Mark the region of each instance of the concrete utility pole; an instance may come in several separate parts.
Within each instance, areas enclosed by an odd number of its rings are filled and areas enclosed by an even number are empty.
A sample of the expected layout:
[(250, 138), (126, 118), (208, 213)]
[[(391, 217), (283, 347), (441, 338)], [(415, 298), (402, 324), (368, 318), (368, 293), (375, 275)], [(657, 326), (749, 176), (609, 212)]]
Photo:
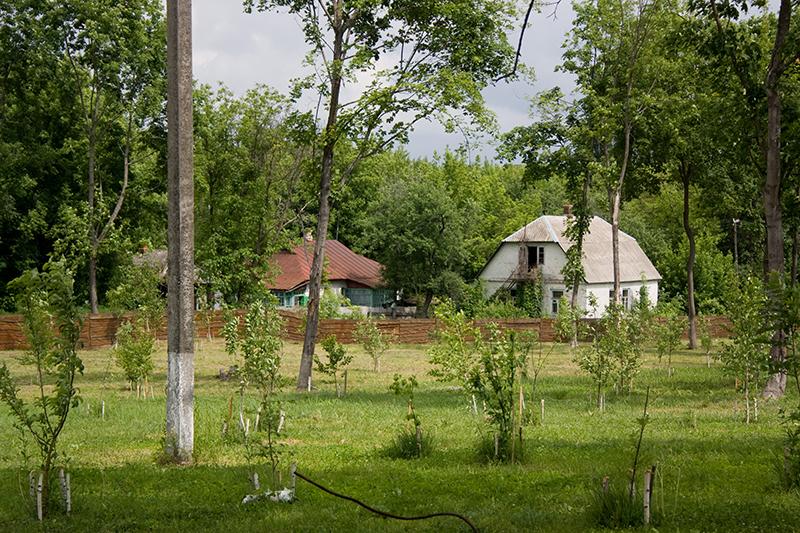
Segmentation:
[(168, 134), (168, 371), (166, 407), (166, 453), (177, 462), (187, 463), (192, 461), (194, 428), (193, 411), (194, 377), (194, 346), (193, 342), (194, 324), (194, 302), (193, 157), (191, 0), (167, 0), (167, 47), (168, 91), (167, 112)]

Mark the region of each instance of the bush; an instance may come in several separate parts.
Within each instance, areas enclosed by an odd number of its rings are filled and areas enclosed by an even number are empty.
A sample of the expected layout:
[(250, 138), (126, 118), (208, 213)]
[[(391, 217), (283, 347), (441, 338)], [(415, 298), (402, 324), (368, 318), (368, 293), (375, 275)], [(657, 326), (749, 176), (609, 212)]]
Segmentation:
[(432, 440), (428, 434), (423, 432), (421, 420), (416, 412), (414, 402), (414, 390), (418, 385), (415, 375), (408, 378), (402, 378), (399, 374), (395, 374), (392, 385), (388, 388), (397, 395), (406, 396), (408, 409), (405, 419), (413, 424), (409, 427), (404, 427), (394, 439), (392, 444), (388, 450), (388, 455), (399, 458), (410, 459), (428, 455), (432, 448)]

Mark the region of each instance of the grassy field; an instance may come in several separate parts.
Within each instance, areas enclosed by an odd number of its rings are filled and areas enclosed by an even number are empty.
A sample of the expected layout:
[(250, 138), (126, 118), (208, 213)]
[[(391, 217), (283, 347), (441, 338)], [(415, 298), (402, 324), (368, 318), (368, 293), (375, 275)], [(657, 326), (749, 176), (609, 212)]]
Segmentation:
[[(800, 531), (800, 495), (780, 490), (777, 473), (781, 448), (781, 429), (778, 422), (778, 402), (760, 405), (758, 422), (745, 426), (742, 401), (717, 364), (707, 369), (704, 356), (682, 352), (675, 357), (673, 378), (649, 353), (632, 395), (608, 395), (606, 413), (597, 413), (589, 399), (590, 381), (579, 373), (561, 347), (550, 357), (540, 376), (538, 397), (545, 399), (546, 413), (542, 424), (525, 428), (525, 457), (520, 465), (489, 465), (477, 452), (478, 435), (487, 429), (471, 412), (463, 393), (429, 378), (424, 346), (393, 347), (384, 360), (382, 373), (372, 373), (370, 359), (355, 346), (346, 398), (336, 399), (332, 384), (319, 379), (312, 394), (283, 394), (287, 416), (285, 449), (303, 473), (328, 486), (396, 514), (414, 515), (447, 510), (467, 515), (482, 531), (583, 531), (596, 529), (588, 512), (594, 490), (605, 476), (622, 483), (630, 467), (646, 386), (651, 385), (651, 418), (643, 442), (644, 465), (658, 464), (655, 498), (656, 528), (661, 531)], [(265, 502), (241, 505), (242, 496), (252, 491), (247, 478), (252, 468), (241, 444), (223, 439), (220, 428), (238, 384), (217, 380), (218, 369), (234, 364), (218, 341), (201, 342), (196, 353), (196, 465), (191, 467), (162, 466), (157, 459), (163, 442), (165, 345), (159, 345), (154, 397), (139, 401), (128, 390), (105, 349), (82, 353), (87, 372), (77, 381), (83, 403), (72, 413), (60, 446), (70, 455), (74, 514), (67, 518), (57, 511), (41, 525), (34, 520), (17, 439), (7, 408), (0, 406), (0, 531), (464, 531), (463, 524), (447, 517), (420, 522), (387, 521), (298, 481), (298, 501), (290, 505)], [(404, 423), (405, 401), (387, 391), (394, 372), (418, 376), (417, 410), (427, 431), (436, 439), (433, 453), (425, 458), (411, 461), (387, 458), (384, 450)], [(19, 367), (12, 352), (1, 352), (27, 394), (31, 391), (31, 369)], [(296, 374), (300, 346), (287, 344), (284, 374)], [(268, 472), (263, 464), (255, 464), (264, 480)], [(100, 417), (100, 400), (106, 402), (105, 420)]]

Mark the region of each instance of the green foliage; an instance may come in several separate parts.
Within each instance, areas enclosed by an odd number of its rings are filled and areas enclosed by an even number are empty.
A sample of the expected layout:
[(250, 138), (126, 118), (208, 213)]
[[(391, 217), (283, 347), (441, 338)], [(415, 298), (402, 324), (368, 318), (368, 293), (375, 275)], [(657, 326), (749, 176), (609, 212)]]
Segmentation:
[(239, 317), (232, 312), (228, 312), (223, 332), (226, 352), (233, 356), (240, 352), (243, 362), (238, 374), (241, 378), (241, 395), (251, 388), (258, 392), (257, 422), (254, 426), (254, 435), (250, 435), (245, 426), (241, 428), (249, 460), (258, 457), (268, 460), (270, 466), (271, 480), (271, 489), (278, 490), (279, 478), (278, 473), (285, 450), (282, 444), (278, 439), (283, 417), (282, 405), (277, 395), (282, 384), (280, 369), (282, 359), (283, 345), (281, 338), (282, 322), (273, 298), (262, 301), (255, 301), (250, 305), (244, 318), (243, 332), (239, 333)]
[(456, 311), (455, 307), (451, 301), (447, 300), (435, 308), (435, 316), (437, 320), (437, 327), (434, 333), (434, 342), (428, 351), (430, 362), (433, 367), (429, 373), (439, 381), (456, 383), (462, 386), (466, 391), (469, 387), (472, 371), (478, 361), (481, 341), (480, 329), (474, 326), (463, 311)]
[(66, 461), (66, 456), (57, 446), (71, 409), (79, 404), (78, 391), (74, 383), (76, 374), (83, 373), (83, 364), (77, 353), (81, 327), (81, 317), (74, 300), (72, 276), (63, 263), (48, 263), (43, 271), (28, 271), (10, 283), (11, 290), (15, 292), (18, 310), (23, 316), (23, 329), (31, 348), (20, 359), (21, 364), (35, 367), (34, 384), (37, 390), (34, 401), (25, 401), (19, 396), (19, 389), (5, 362), (0, 363), (0, 399), (7, 405), (15, 419), (14, 425), (26, 439), (32, 440), (38, 448), (40, 461), (39, 468), (43, 475), (43, 512), (46, 516), (50, 503), (52, 476), (57, 461)]
[(414, 402), (414, 389), (419, 386), (415, 376), (405, 377), (395, 373), (392, 384), (388, 387), (395, 395), (407, 397), (408, 410), (405, 418), (412, 423), (411, 427), (404, 427), (394, 438), (392, 445), (388, 450), (390, 456), (407, 459), (423, 457), (429, 455), (432, 449), (432, 439), (428, 434), (422, 431), (422, 423), (416, 412)]
[(527, 366), (532, 344), (526, 340), (518, 343), (516, 334), (512, 332), (502, 332), (493, 324), (488, 324), (489, 337), (486, 343), (482, 344), (479, 361), (472, 369), (469, 382), (470, 390), (485, 404), (485, 413), (495, 432), (495, 449), (492, 456), (494, 460), (505, 462), (514, 462), (522, 456), (522, 426), (521, 407), (518, 403), (522, 375)]
[(783, 458), (780, 478), (785, 489), (796, 489), (800, 488), (800, 408), (796, 408), (789, 410), (781, 408), (780, 415), (781, 424), (784, 431), (783, 448)]
[(141, 318), (131, 321), (124, 321), (117, 330), (116, 337), (117, 344), (114, 350), (114, 360), (122, 370), (131, 387), (136, 387), (137, 399), (140, 395), (142, 386), (146, 387), (150, 376), (154, 368), (152, 356), (155, 346), (155, 336), (147, 330)]
[(243, 359), (241, 373), (246, 387), (253, 387), (258, 390), (263, 402), (273, 395), (279, 385), (279, 373), (281, 362), (283, 346), (281, 335), (283, 324), (273, 301), (264, 302), (257, 301), (250, 305), (244, 319), (244, 331), (237, 344)]
[(598, 407), (603, 407), (604, 389), (613, 381), (618, 393), (632, 390), (634, 378), (638, 373), (642, 363), (642, 344), (644, 340), (641, 335), (641, 323), (637, 315), (625, 312), (620, 306), (610, 305), (600, 322), (596, 327), (591, 345), (583, 347), (578, 351), (574, 359), (579, 368), (591, 377), (596, 386)]
[(337, 398), (341, 396), (338, 378), (339, 373), (347, 367), (351, 363), (353, 358), (352, 354), (348, 354), (344, 345), (338, 342), (334, 335), (330, 335), (321, 341), (321, 345), (326, 353), (327, 362), (323, 362), (316, 353), (314, 359), (317, 371), (333, 377), (336, 391)]
[(746, 401), (756, 392), (768, 368), (770, 341), (770, 334), (767, 328), (766, 299), (762, 284), (756, 276), (744, 276), (733, 290), (730, 300), (728, 315), (731, 321), (731, 338), (729, 343), (719, 352), (718, 356), (726, 373), (741, 380)]
[(166, 300), (161, 291), (162, 278), (156, 269), (147, 265), (131, 265), (120, 269), (120, 282), (106, 293), (106, 300), (109, 307), (119, 314), (125, 311), (135, 311), (142, 320), (144, 326), (147, 331), (158, 329), (164, 319), (166, 308)]
[(667, 356), (667, 368), (670, 369), (670, 376), (672, 365), (672, 355), (680, 346), (682, 336), (686, 328), (687, 324), (686, 318), (682, 314), (681, 310), (675, 303), (670, 303), (659, 306), (659, 314), (653, 329), (656, 337), (656, 343), (659, 362), (661, 362), (663, 357)]
[(358, 321), (354, 334), (354, 338), (369, 355), (373, 362), (373, 369), (376, 373), (380, 371), (380, 361), (388, 348), (388, 340), (381, 330), (378, 326), (374, 318), (368, 316)]
[[(358, 318), (361, 314), (359, 307), (352, 305), (349, 299), (342, 294), (335, 293), (330, 287), (324, 287), (320, 300), (319, 319)], [(349, 310), (348, 314), (341, 311), (343, 308)]]
[(538, 278), (537, 280), (527, 280), (517, 283), (516, 291), (516, 306), (525, 312), (528, 317), (542, 317), (543, 288), (542, 279)]
[(616, 483), (610, 482), (606, 491), (602, 486), (592, 489), (591, 506), (589, 512), (596, 524), (605, 528), (617, 529), (641, 526), (643, 522), (643, 505), (642, 498), (639, 494), (632, 500), (629, 493), (629, 487), (627, 483)]

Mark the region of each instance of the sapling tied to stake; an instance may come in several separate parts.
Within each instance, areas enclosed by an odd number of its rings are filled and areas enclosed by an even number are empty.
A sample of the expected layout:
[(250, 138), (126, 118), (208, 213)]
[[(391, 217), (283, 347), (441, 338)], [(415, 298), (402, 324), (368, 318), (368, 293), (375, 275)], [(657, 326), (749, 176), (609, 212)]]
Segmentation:
[(337, 397), (341, 397), (341, 394), (338, 377), (340, 372), (345, 369), (352, 361), (352, 355), (348, 354), (343, 344), (339, 343), (334, 335), (325, 338), (321, 344), (327, 356), (327, 362), (323, 362), (316, 354), (314, 359), (317, 371), (333, 377)]
[(380, 371), (380, 361), (387, 349), (389, 342), (386, 335), (379, 328), (376, 320), (368, 316), (358, 321), (354, 334), (354, 339), (359, 343), (371, 358), (373, 362), (373, 369), (376, 373)]
[(409, 458), (420, 457), (429, 453), (430, 443), (430, 438), (424, 435), (423, 436), (421, 420), (417, 414), (414, 403), (414, 390), (418, 385), (415, 375), (405, 378), (396, 373), (389, 389), (399, 396), (405, 396), (407, 399), (407, 409), (406, 420), (412, 422), (413, 426), (413, 430), (404, 429), (396, 439), (397, 454), (404, 458)]
[(229, 318), (225, 328), (226, 348), (233, 355), (239, 353), (243, 361), (239, 374), (240, 378), (240, 395), (243, 399), (247, 390), (255, 390), (258, 396), (258, 409), (256, 413), (256, 422), (251, 427), (248, 420), (244, 422), (243, 437), (249, 455), (265, 458), (269, 462), (271, 477), (271, 488), (278, 489), (282, 450), (279, 435), (283, 425), (283, 416), (282, 406), (278, 395), (281, 385), (280, 370), (283, 346), (281, 338), (282, 322), (273, 301), (264, 302), (258, 301), (250, 305), (244, 320), (243, 333), (239, 334), (238, 317)]
[(33, 441), (39, 449), (40, 469), (41, 517), (47, 516), (51, 501), (51, 486), (55, 481), (56, 463), (67, 459), (58, 447), (59, 438), (66, 424), (70, 409), (77, 406), (79, 399), (74, 383), (75, 375), (83, 372), (83, 364), (77, 353), (81, 327), (81, 317), (73, 296), (73, 278), (62, 262), (46, 264), (43, 271), (28, 271), (10, 283), (9, 287), (16, 292), (17, 308), (23, 316), (23, 326), (30, 348), (20, 359), (22, 364), (33, 366), (35, 370), (36, 399), (31, 402), (23, 401), (18, 394), (19, 390), (5, 363), (0, 363), (0, 398), (10, 409), (20, 434)]
[(751, 419), (750, 401), (755, 395), (763, 379), (769, 359), (770, 341), (770, 333), (767, 329), (767, 301), (761, 280), (753, 276), (747, 276), (739, 282), (732, 295), (728, 313), (731, 323), (731, 340), (720, 352), (718, 356), (726, 373), (741, 381), (746, 407), (745, 423), (750, 423)]

